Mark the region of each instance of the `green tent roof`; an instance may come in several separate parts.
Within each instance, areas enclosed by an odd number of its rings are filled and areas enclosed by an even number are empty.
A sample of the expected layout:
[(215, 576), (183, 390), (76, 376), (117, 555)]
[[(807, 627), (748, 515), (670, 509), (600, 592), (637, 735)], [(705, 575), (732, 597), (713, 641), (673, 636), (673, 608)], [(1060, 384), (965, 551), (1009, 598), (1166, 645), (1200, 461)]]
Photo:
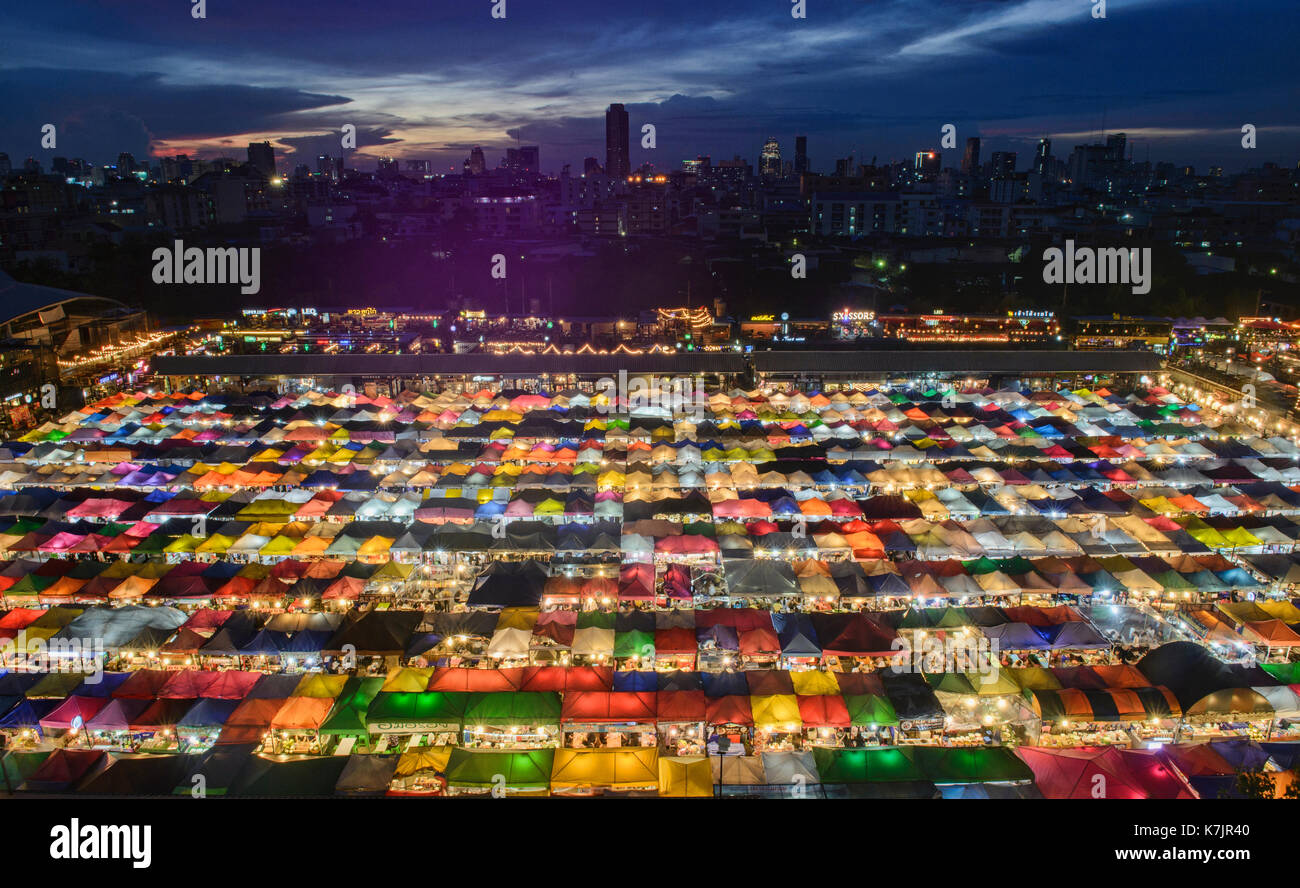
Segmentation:
[(468, 702), (464, 711), (464, 725), (509, 726), (513, 725), (530, 726), (560, 724), (561, 702), (559, 694), (554, 692), (477, 692), (468, 694)]
[(845, 695), (844, 700), (853, 725), (864, 726), (877, 726), (898, 725), (899, 719), (891, 702), (883, 697), (871, 694), (863, 695)]
[(449, 785), (455, 787), (472, 787), (489, 788), (495, 785), (498, 775), (504, 779), (506, 787), (517, 789), (549, 789), (554, 756), (554, 750), (550, 748), (512, 751), (481, 750), (458, 747), (452, 750), (446, 772)]
[(337, 698), (334, 706), (320, 730), (323, 734), (365, 735), (367, 731), (365, 717), (368, 707), (384, 683), (384, 677), (363, 678), (350, 677)]
[(415, 725), (460, 725), (466, 709), (468, 695), (460, 693), (426, 691), (422, 692), (379, 692), (367, 707), (365, 718), (366, 726), (372, 728), (383, 723), (395, 723)]

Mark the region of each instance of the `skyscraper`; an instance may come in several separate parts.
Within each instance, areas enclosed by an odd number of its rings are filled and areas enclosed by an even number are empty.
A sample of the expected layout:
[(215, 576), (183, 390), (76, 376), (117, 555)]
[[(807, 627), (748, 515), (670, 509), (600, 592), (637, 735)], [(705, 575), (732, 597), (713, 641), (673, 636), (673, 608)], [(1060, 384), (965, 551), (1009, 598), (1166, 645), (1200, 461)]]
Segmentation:
[(524, 146), (518, 149), (517, 160), (517, 169), (521, 172), (533, 174), (540, 173), (540, 147), (535, 145), (533, 146)]
[(961, 168), (961, 172), (965, 175), (972, 175), (978, 172), (980, 163), (980, 157), (981, 141), (979, 137), (970, 137), (966, 139), (965, 151)]
[(1048, 173), (1051, 155), (1051, 140), (1046, 138), (1041, 138), (1038, 142), (1036, 150), (1033, 168), (1033, 172), (1046, 176)]
[(247, 151), (249, 165), (269, 179), (276, 175), (274, 150), (269, 140), (259, 143), (249, 143)]
[(1017, 156), (1016, 152), (997, 151), (992, 153), (990, 162), (991, 170), (991, 178), (1010, 178), (1015, 171)]
[(780, 176), (781, 164), (781, 154), (778, 140), (774, 137), (768, 137), (760, 153), (760, 172), (763, 177), (776, 178)]
[(606, 113), (606, 158), (605, 171), (612, 179), (626, 179), (630, 173), (629, 123), (628, 116), (623, 104), (614, 103), (610, 105)]
[(795, 139), (795, 147), (794, 170), (795, 175), (801, 175), (808, 172), (807, 137), (799, 134)]
[(1115, 133), (1107, 136), (1106, 143), (1108, 158), (1112, 163), (1123, 163), (1126, 159), (1126, 133)]
[(914, 172), (917, 179), (931, 178), (938, 173), (941, 167), (941, 153), (934, 151), (920, 151), (915, 153)]
[(474, 146), (471, 151), (465, 166), (468, 173), (472, 175), (480, 175), (484, 173), (486, 169), (486, 163), (484, 151), (480, 146)]

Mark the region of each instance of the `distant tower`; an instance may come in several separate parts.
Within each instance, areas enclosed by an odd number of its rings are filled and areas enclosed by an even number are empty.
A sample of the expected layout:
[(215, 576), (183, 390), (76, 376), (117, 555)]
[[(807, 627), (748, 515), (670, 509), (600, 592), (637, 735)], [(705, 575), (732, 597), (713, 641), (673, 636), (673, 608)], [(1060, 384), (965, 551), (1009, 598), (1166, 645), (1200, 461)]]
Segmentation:
[(781, 155), (778, 140), (774, 137), (769, 137), (763, 146), (760, 156), (760, 171), (762, 176), (766, 178), (779, 178), (781, 169)]
[(610, 105), (606, 113), (606, 158), (605, 171), (611, 178), (625, 180), (630, 174), (629, 124), (628, 115), (623, 104), (614, 103)]
[(795, 175), (801, 175), (808, 172), (807, 137), (799, 134), (795, 139), (795, 148), (794, 171)]
[(1106, 144), (1108, 160), (1117, 163), (1123, 163), (1126, 159), (1126, 133), (1115, 133), (1107, 136)]
[(274, 150), (269, 140), (259, 143), (249, 143), (247, 151), (249, 165), (255, 169), (268, 179), (274, 177), (276, 173)]
[(970, 137), (966, 139), (965, 151), (961, 168), (961, 172), (965, 175), (972, 175), (978, 173), (980, 162), (981, 141), (979, 137)]
[(1051, 140), (1046, 138), (1041, 138), (1038, 142), (1036, 150), (1033, 168), (1034, 172), (1044, 176), (1047, 175), (1049, 169), (1051, 156)]
[(471, 150), (468, 162), (468, 172), (473, 175), (479, 175), (485, 172), (486, 168), (486, 162), (484, 152), (480, 146), (476, 146)]

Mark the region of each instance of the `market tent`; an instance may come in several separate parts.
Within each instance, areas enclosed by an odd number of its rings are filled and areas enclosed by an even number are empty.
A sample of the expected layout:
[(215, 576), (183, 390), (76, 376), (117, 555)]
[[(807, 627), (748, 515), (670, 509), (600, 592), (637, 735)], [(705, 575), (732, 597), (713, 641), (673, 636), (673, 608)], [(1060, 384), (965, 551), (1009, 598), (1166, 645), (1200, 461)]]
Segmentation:
[(800, 786), (815, 785), (821, 782), (812, 750), (795, 751), (767, 752), (762, 753), (763, 768), (766, 781), (772, 785)]
[(260, 741), (278, 712), (285, 703), (285, 699), (262, 698), (245, 700), (239, 704), (227, 719), (217, 740), (218, 745), (242, 744)]
[(470, 693), (520, 690), (525, 670), (518, 668), (504, 669), (445, 668), (434, 668), (433, 674), (428, 684), (428, 690), (433, 691)]
[(341, 756), (319, 756), (267, 757), (255, 755), (249, 757), (229, 787), (228, 795), (239, 797), (318, 797), (331, 795), (349, 759)]
[(863, 694), (861, 695), (845, 695), (844, 700), (852, 725), (861, 726), (890, 726), (899, 724), (899, 718), (891, 702), (884, 697), (873, 694)]
[(1180, 641), (1165, 644), (1147, 654), (1136, 666), (1154, 685), (1169, 688), (1185, 711), (1214, 692), (1239, 686), (1241, 682), (1224, 663), (1220, 661), (1205, 647), (1197, 643)]
[(913, 747), (881, 747), (861, 749), (845, 749), (822, 747), (814, 747), (813, 752), (817, 770), (823, 783), (866, 783), (923, 781), (926, 777), (915, 761)]
[(762, 786), (768, 783), (763, 767), (763, 758), (758, 756), (722, 755), (710, 755), (709, 759), (713, 783), (721, 787), (754, 786)]
[(90, 750), (61, 748), (53, 751), (33, 772), (28, 775), (21, 788), (33, 792), (60, 792), (65, 791), (103, 765), (106, 761), (106, 753), (100, 750)]
[(619, 790), (657, 789), (659, 782), (658, 749), (654, 747), (631, 747), (608, 749), (577, 749), (563, 748), (555, 750), (551, 780), (551, 790), (581, 788), (607, 788)]
[(775, 694), (773, 695), (751, 695), (751, 710), (755, 727), (768, 730), (796, 730), (802, 725), (799, 700), (794, 694)]
[(659, 775), (658, 788), (660, 797), (689, 798), (710, 797), (714, 796), (712, 774), (708, 756), (659, 756), (658, 761)]
[(562, 721), (566, 723), (656, 723), (656, 692), (630, 692), (576, 691), (566, 693), (563, 700)]
[(457, 747), (452, 750), (446, 773), (449, 786), (457, 788), (490, 789), (498, 784), (499, 779), (504, 778), (504, 786), (508, 789), (527, 792), (548, 791), (556, 750), (551, 748), (513, 751), (481, 750)]
[(914, 750), (916, 762), (928, 780), (936, 784), (995, 782), (1027, 782), (1034, 778), (1034, 772), (1007, 747), (975, 747), (965, 748), (929, 746), (916, 746)]
[(353, 754), (347, 757), (347, 762), (336, 783), (334, 789), (336, 795), (352, 797), (368, 797), (381, 796), (385, 794), (392, 780), (400, 757), (396, 755)]
[(553, 692), (511, 692), (473, 693), (467, 696), (464, 713), (464, 725), (469, 726), (529, 726), (558, 725), (561, 719), (561, 705), (560, 694)]
[(1033, 771), (1035, 783), (1046, 798), (1090, 798), (1135, 799), (1156, 798), (1163, 799), (1198, 798), (1197, 794), (1178, 770), (1169, 766), (1154, 751), (1124, 749), (1117, 747), (1058, 749), (1025, 746), (1016, 748), (1015, 752)]
[(469, 695), (454, 693), (430, 692), (380, 692), (375, 695), (368, 705), (364, 719), (367, 730), (371, 733), (406, 732), (433, 730), (460, 730)]
[(324, 724), (333, 706), (333, 699), (329, 698), (299, 696), (301, 697), (289, 697), (270, 723), (271, 730), (300, 731), (316, 731)]
[(79, 794), (125, 796), (153, 796), (170, 795), (177, 783), (197, 762), (199, 756), (182, 754), (166, 755), (130, 755), (109, 753), (107, 768), (96, 772), (79, 784), (76, 790)]
[(189, 773), (180, 780), (172, 792), (173, 795), (191, 795), (195, 785), (194, 776), (201, 775), (204, 779), (207, 795), (213, 797), (226, 795), (234, 781), (252, 756), (252, 752), (256, 747), (256, 743), (246, 743), (224, 746), (218, 746), (201, 755)]
[(366, 678), (349, 677), (336, 699), (328, 717), (320, 728), (321, 733), (363, 736), (367, 734), (365, 718), (370, 703), (379, 692), (385, 679), (377, 677)]

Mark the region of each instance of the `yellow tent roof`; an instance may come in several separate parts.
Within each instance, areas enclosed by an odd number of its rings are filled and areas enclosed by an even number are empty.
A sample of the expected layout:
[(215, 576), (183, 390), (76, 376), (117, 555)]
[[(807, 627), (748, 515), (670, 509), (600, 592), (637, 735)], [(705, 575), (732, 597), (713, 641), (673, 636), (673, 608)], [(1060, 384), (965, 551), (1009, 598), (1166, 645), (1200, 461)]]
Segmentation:
[(802, 723), (797, 697), (791, 693), (790, 695), (751, 695), (751, 706), (755, 727), (772, 729), (799, 728)]
[(643, 787), (659, 787), (658, 751), (655, 746), (606, 749), (557, 749), (554, 756), (551, 783), (552, 789), (584, 787), (605, 787), (619, 789), (633, 789)]
[[(840, 688), (835, 678), (831, 673), (818, 670), (792, 671), (790, 675), (794, 691), (798, 695), (840, 695)], [(798, 710), (796, 700), (795, 712), (797, 716)]]
[(707, 756), (684, 756), (680, 757), (664, 756), (658, 759), (659, 773), (659, 797), (712, 797), (714, 793), (711, 769)]
[(335, 675), (320, 673), (310, 673), (305, 675), (294, 690), (291, 696), (298, 697), (337, 698), (342, 691), (348, 679), (348, 675)]
[(398, 778), (410, 776), (420, 771), (429, 770), (445, 772), (450, 758), (452, 747), (426, 747), (407, 750), (400, 757), (393, 776)]
[(381, 689), (382, 692), (408, 692), (421, 693), (427, 690), (433, 673), (433, 667), (420, 668), (414, 667), (397, 667), (390, 670)]

